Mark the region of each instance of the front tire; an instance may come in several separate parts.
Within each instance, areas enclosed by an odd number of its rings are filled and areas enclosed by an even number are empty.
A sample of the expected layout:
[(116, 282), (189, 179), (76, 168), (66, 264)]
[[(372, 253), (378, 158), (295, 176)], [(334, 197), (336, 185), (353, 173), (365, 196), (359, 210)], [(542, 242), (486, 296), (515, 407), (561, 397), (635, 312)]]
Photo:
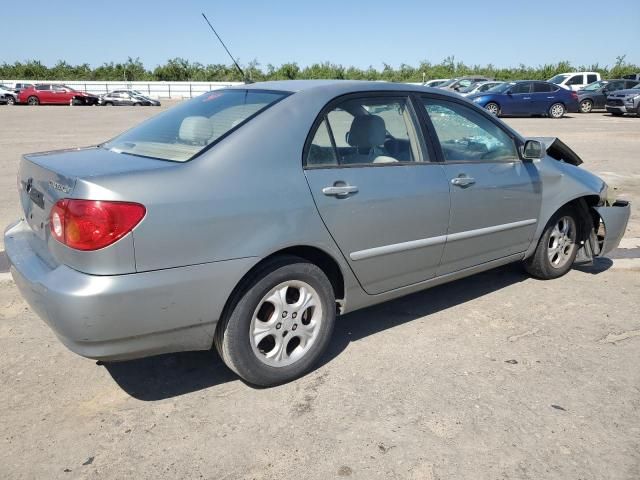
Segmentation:
[(485, 109), (490, 113), (496, 116), (499, 116), (500, 112), (500, 108), (498, 104), (494, 102), (489, 102), (486, 106), (485, 104)]
[(10, 96), (7, 99), (7, 105), (15, 105), (16, 103), (16, 101), (14, 97)]
[(269, 261), (257, 269), (254, 275), (235, 293), (217, 327), (214, 342), (217, 350), (225, 364), (247, 382), (259, 386), (273, 386), (291, 381), (307, 373), (314, 365), (325, 350), (331, 337), (336, 313), (335, 295), (330, 281), (320, 268), (298, 257), (282, 256)]
[(27, 104), (31, 106), (35, 106), (39, 105), (40, 101), (39, 100), (36, 96), (29, 96), (27, 100)]
[(557, 278), (566, 274), (571, 268), (575, 260), (578, 250), (578, 223), (576, 213), (570, 208), (563, 208), (554, 214), (547, 224), (533, 255), (524, 261), (525, 270), (531, 275), (536, 278), (545, 280)]
[(549, 116), (552, 118), (558, 119), (563, 117), (565, 113), (566, 109), (562, 103), (556, 103), (552, 105), (551, 105), (548, 111)]
[(580, 112), (583, 113), (590, 113), (593, 109), (593, 103), (591, 100), (585, 99), (580, 104)]

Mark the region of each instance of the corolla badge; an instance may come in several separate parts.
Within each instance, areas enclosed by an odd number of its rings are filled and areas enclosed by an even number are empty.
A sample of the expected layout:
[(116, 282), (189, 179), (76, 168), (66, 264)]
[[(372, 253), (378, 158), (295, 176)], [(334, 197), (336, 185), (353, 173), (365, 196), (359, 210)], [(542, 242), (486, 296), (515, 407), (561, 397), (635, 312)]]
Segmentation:
[(71, 188), (67, 186), (61, 184), (52, 180), (49, 180), (49, 186), (56, 190), (60, 191), (66, 194), (70, 192)]

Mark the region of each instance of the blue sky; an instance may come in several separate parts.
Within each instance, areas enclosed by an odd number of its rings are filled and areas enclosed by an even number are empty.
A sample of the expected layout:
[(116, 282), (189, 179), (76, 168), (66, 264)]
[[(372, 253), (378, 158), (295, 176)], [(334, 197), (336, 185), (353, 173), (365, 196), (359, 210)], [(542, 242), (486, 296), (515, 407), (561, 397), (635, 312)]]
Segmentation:
[(15, 8), (30, 12), (28, 16), (16, 15), (8, 22), (6, 17), (0, 29), (0, 62), (33, 59), (52, 65), (59, 59), (96, 66), (108, 61), (125, 61), (128, 56), (139, 57), (149, 69), (175, 56), (205, 63), (229, 63), (223, 51), (199, 14), (204, 11), (236, 57), (244, 64), (255, 58), (262, 65), (294, 61), (302, 65), (325, 61), (360, 67), (407, 64), (417, 65), (423, 58), (436, 64), (449, 55), (468, 64), (493, 64), (497, 66), (536, 65), (567, 59), (576, 65), (612, 65), (617, 55), (625, 55), (628, 62), (640, 64), (640, 3), (627, 0), (615, 2), (610, 8), (602, 1), (540, 0), (527, 2), (492, 0), (441, 0), (437, 2), (398, 0), (349, 2), (345, 0), (303, 1), (175, 1), (155, 0), (98, 2), (94, 0), (53, 2), (31, 1)]

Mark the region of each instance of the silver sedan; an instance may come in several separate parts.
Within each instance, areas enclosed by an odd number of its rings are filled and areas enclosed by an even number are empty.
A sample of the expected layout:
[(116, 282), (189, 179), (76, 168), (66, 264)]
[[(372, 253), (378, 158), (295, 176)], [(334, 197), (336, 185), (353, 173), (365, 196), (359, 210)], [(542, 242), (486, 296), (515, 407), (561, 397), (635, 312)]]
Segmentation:
[(24, 155), (20, 165), (19, 192), (24, 217), (6, 229), (5, 246), (15, 281), (28, 303), (70, 349), (88, 358), (121, 360), (175, 351), (216, 348), (227, 365), (249, 384), (276, 385), (308, 373), (328, 345), (336, 316), (505, 264), (519, 261), (536, 278), (551, 279), (565, 274), (576, 261), (588, 262), (618, 246), (629, 216), (629, 202), (610, 199), (604, 181), (580, 167), (579, 157), (558, 139), (526, 139), (493, 116), (455, 94), (417, 86), (371, 82), (333, 81), (291, 81), (247, 85), (214, 91), (178, 105), (114, 139), (94, 147)]

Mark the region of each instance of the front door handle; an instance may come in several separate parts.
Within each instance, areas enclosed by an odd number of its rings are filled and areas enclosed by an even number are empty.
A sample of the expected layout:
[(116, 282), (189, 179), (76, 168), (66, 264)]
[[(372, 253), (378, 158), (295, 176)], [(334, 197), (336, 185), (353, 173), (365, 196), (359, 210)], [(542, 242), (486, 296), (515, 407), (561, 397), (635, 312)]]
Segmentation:
[(358, 187), (351, 185), (341, 185), (337, 186), (329, 186), (322, 189), (323, 194), (330, 196), (343, 197), (358, 192)]
[(471, 185), (475, 184), (475, 179), (471, 177), (465, 176), (460, 176), (455, 178), (451, 179), (451, 184), (456, 186), (463, 187), (463, 188)]

